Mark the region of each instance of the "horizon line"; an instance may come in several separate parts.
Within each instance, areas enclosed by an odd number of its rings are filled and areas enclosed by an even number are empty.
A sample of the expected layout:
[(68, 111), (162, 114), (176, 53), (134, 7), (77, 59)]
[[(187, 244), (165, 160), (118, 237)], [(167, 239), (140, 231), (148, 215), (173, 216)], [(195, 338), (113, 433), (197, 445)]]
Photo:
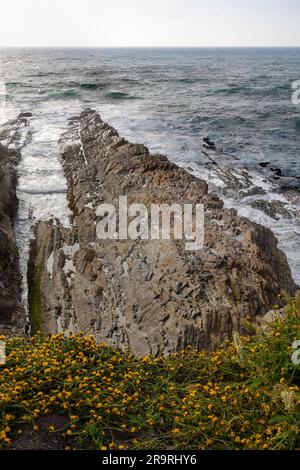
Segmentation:
[(300, 48), (300, 45), (295, 46), (281, 45), (267, 46), (263, 45), (255, 46), (251, 45), (243, 46), (179, 46), (181, 45), (175, 46), (73, 46), (69, 45), (55, 46), (51, 45), (43, 46), (32, 45), (24, 46), (13, 45), (15, 46), (0, 46), (0, 49), (296, 49)]

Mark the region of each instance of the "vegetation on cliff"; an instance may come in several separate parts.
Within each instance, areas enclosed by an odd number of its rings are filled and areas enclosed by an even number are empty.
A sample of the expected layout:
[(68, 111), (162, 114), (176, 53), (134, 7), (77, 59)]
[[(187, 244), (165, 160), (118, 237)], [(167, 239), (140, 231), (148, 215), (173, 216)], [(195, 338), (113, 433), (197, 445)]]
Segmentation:
[(233, 343), (213, 353), (195, 351), (188, 349), (166, 357), (140, 359), (95, 342), (93, 338), (79, 335), (66, 338), (60, 334), (46, 337), (39, 334), (31, 338), (13, 338), (7, 340), (7, 364), (0, 367), (0, 447), (18, 447), (18, 442), (27, 431), (37, 435), (41, 432), (39, 423), (42, 417), (59, 416), (63, 418), (57, 425), (49, 425), (46, 434), (57, 438), (64, 448), (115, 449), (293, 449), (299, 447), (297, 437), (299, 429), (300, 377), (300, 366), (291, 359), (293, 342), (300, 338), (300, 303), (293, 299), (287, 309), (287, 316), (284, 320), (279, 317), (268, 331), (249, 337), (235, 335)]
[(41, 299), (41, 284), (42, 266), (36, 266), (30, 261), (29, 263), (27, 276), (28, 280), (28, 300), (30, 317), (31, 329), (33, 334), (38, 333), (41, 328), (42, 321), (43, 315), (43, 311)]

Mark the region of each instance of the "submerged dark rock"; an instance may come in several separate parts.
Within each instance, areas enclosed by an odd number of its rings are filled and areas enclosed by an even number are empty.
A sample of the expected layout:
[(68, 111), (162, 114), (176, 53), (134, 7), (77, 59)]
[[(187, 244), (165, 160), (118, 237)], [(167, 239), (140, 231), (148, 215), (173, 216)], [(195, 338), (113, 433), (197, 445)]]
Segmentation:
[(260, 161), (259, 166), (263, 168), (267, 168), (270, 164), (270, 162), (261, 162)]
[(270, 168), (270, 169), (275, 175), (279, 177), (283, 176), (283, 173), (281, 169), (279, 168), (272, 168), (274, 167)]
[(205, 144), (206, 145), (203, 145), (205, 148), (213, 150), (216, 150), (216, 146), (214, 142), (209, 139), (211, 138), (207, 137), (204, 137), (203, 140)]
[(21, 118), (26, 118), (26, 119), (34, 116), (32, 114), (31, 112), (23, 112), (18, 115), (19, 120)]

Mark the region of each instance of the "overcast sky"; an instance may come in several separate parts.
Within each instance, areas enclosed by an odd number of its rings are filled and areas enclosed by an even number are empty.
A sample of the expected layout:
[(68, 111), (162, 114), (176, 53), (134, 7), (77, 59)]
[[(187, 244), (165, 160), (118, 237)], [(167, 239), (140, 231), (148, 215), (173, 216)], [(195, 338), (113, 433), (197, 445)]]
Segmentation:
[(102, 47), (135, 46), (141, 47), (150, 46), (300, 46), (300, 0), (127, 0), (0, 0), (0, 46), (98, 46)]

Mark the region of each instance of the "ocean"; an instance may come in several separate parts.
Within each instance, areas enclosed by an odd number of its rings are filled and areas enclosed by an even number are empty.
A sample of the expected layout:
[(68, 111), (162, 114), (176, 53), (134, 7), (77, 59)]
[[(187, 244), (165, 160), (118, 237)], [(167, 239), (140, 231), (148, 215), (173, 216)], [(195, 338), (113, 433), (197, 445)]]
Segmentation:
[[(295, 279), (300, 285), (300, 192), (284, 188), (288, 184), (298, 184), (300, 175), (300, 106), (292, 103), (292, 82), (300, 79), (300, 49), (221, 49), (133, 49), (0, 49), (0, 125), (24, 112), (32, 112), (30, 136), (24, 143), (21, 162), (18, 169), (19, 176), (18, 193), (20, 203), (18, 219), (15, 227), (21, 256), (22, 272), (26, 274), (29, 240), (32, 235), (31, 225), (37, 220), (55, 216), (67, 224), (66, 186), (59, 158), (58, 139), (68, 126), (67, 119), (87, 107), (95, 109), (127, 139), (147, 145), (151, 151), (167, 155), (169, 159), (196, 175), (208, 181), (210, 190), (223, 197), (226, 206), (236, 208), (240, 214), (271, 228), (278, 237), (279, 245), (287, 255)], [(205, 136), (215, 142), (216, 150), (203, 147)]]

